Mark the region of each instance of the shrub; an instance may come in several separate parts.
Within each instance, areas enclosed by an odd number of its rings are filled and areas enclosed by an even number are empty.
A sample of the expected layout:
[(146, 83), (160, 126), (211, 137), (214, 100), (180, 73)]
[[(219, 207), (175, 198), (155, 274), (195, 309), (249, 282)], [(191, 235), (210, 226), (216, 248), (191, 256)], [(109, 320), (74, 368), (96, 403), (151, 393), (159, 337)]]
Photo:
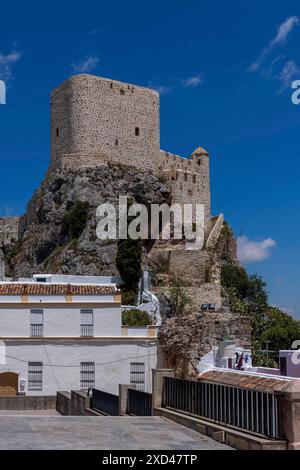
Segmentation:
[(136, 309), (129, 309), (131, 310), (124, 311), (122, 314), (122, 324), (128, 326), (144, 326), (151, 325), (152, 321), (148, 313), (144, 311)]
[(164, 184), (168, 181), (167, 180), (166, 176), (162, 175), (160, 175), (157, 177), (158, 181), (162, 184)]
[(78, 201), (71, 209), (69, 212), (64, 215), (62, 223), (62, 233), (70, 238), (78, 239), (86, 226), (88, 218), (89, 202), (84, 202)]
[(170, 300), (171, 308), (172, 312), (170, 313), (173, 315), (183, 315), (185, 312), (186, 308), (190, 303), (190, 301), (187, 295), (186, 295), (184, 286), (180, 279), (174, 278), (172, 280), (171, 278)]
[(137, 292), (136, 290), (129, 290), (123, 289), (122, 292), (122, 304), (125, 305), (134, 305), (136, 304)]

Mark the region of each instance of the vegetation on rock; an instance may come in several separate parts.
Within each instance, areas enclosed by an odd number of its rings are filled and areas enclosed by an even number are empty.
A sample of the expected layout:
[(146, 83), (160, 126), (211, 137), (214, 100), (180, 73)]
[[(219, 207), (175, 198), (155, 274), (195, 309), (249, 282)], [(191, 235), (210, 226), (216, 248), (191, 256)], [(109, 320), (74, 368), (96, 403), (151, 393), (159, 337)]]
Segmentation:
[(84, 202), (78, 201), (64, 216), (62, 222), (62, 233), (71, 239), (78, 239), (85, 228), (87, 223), (88, 218), (89, 204), (88, 202)]
[(231, 310), (245, 314), (250, 316), (252, 327), (252, 345), (254, 357), (254, 364), (269, 367), (278, 367), (278, 352), (282, 349), (290, 349), (294, 340), (300, 339), (300, 322), (279, 309), (269, 305), (268, 300), (268, 295), (265, 282), (258, 275), (249, 275), (243, 267), (237, 264), (224, 264), (222, 268), (221, 282), (229, 297)]
[(119, 165), (109, 165), (77, 170), (67, 169), (58, 169), (49, 172), (29, 203), (27, 212), (22, 218), (20, 234), (20, 240), (16, 246), (7, 247), (3, 253), (6, 263), (6, 272), (13, 277), (29, 277), (38, 272), (46, 272), (87, 275), (118, 275), (116, 264), (117, 240), (102, 241), (97, 237), (96, 230), (98, 220), (96, 215), (97, 207), (105, 202), (117, 207), (120, 195), (127, 195), (134, 202), (152, 204), (162, 204), (168, 200), (170, 193), (166, 186), (159, 183), (156, 177), (140, 170)]
[(185, 287), (180, 279), (176, 278), (170, 278), (170, 289), (168, 295), (161, 296), (160, 302), (161, 304), (161, 311), (163, 318), (167, 318), (178, 317), (184, 315), (189, 304), (190, 304), (190, 300), (186, 293)]

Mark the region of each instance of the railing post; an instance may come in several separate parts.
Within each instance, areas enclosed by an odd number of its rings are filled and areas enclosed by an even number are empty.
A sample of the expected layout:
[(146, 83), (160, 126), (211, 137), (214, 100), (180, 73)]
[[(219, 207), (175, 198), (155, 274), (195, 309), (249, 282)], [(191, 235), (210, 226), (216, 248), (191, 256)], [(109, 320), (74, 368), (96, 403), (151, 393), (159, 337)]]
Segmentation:
[(136, 384), (119, 384), (119, 415), (121, 416), (125, 416), (127, 413), (128, 392), (129, 389), (136, 389)]
[(164, 377), (169, 377), (173, 378), (174, 376), (174, 370), (172, 369), (152, 369), (152, 414), (155, 414), (154, 411), (157, 408), (161, 408), (163, 404), (163, 395), (164, 381)]
[(300, 450), (300, 380), (294, 380), (289, 383), (283, 389), (283, 394), (280, 400), (280, 430), (282, 435), (287, 439), (288, 443), (288, 448), (291, 450)]

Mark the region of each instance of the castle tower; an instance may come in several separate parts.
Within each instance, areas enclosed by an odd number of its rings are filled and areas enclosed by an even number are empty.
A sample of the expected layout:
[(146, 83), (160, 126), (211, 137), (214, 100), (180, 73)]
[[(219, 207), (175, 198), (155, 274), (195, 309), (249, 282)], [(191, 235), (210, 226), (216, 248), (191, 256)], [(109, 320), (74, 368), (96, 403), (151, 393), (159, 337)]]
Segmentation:
[(119, 163), (132, 166), (146, 170), (154, 170), (156, 158), (159, 154), (160, 147), (159, 94), (153, 90), (91, 75), (82, 74), (72, 76), (52, 92), (51, 99), (51, 160), (52, 166), (82, 167), (89, 167), (108, 162)]
[(144, 171), (150, 171), (157, 175), (165, 175), (172, 189), (173, 202), (184, 204), (205, 204), (205, 230), (210, 230), (211, 214), (209, 165), (209, 153), (200, 146), (187, 158), (160, 150), (159, 94), (154, 90), (91, 75), (79, 74), (71, 77), (51, 93), (51, 168), (60, 167), (75, 168), (93, 167), (110, 162), (116, 164), (128, 165)]

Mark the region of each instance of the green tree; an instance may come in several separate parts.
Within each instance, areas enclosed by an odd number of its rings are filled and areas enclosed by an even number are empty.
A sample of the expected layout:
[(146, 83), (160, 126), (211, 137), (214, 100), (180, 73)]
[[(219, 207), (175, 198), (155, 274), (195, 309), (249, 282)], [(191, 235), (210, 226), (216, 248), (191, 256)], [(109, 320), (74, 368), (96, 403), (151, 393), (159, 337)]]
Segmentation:
[(122, 281), (124, 282), (124, 286), (127, 291), (137, 292), (138, 288), (138, 284), (142, 274), (142, 243), (141, 239), (135, 240), (128, 238), (124, 240), (119, 240), (118, 244), (116, 260), (116, 265), (121, 277)]
[(77, 239), (81, 234), (86, 226), (88, 218), (89, 204), (88, 202), (84, 202), (78, 201), (64, 216), (62, 223), (62, 233), (69, 238)]
[[(239, 265), (233, 264), (224, 264), (221, 277), (222, 285), (228, 294), (232, 310), (245, 314), (250, 316), (252, 329), (252, 345), (255, 362), (258, 365), (273, 367), (277, 365), (276, 362), (279, 350), (291, 348), (293, 341), (300, 339), (300, 322), (278, 309), (268, 305), (268, 295), (265, 282), (257, 275), (248, 275), (245, 269)], [(276, 354), (270, 357), (264, 352), (267, 341), (269, 350)]]

